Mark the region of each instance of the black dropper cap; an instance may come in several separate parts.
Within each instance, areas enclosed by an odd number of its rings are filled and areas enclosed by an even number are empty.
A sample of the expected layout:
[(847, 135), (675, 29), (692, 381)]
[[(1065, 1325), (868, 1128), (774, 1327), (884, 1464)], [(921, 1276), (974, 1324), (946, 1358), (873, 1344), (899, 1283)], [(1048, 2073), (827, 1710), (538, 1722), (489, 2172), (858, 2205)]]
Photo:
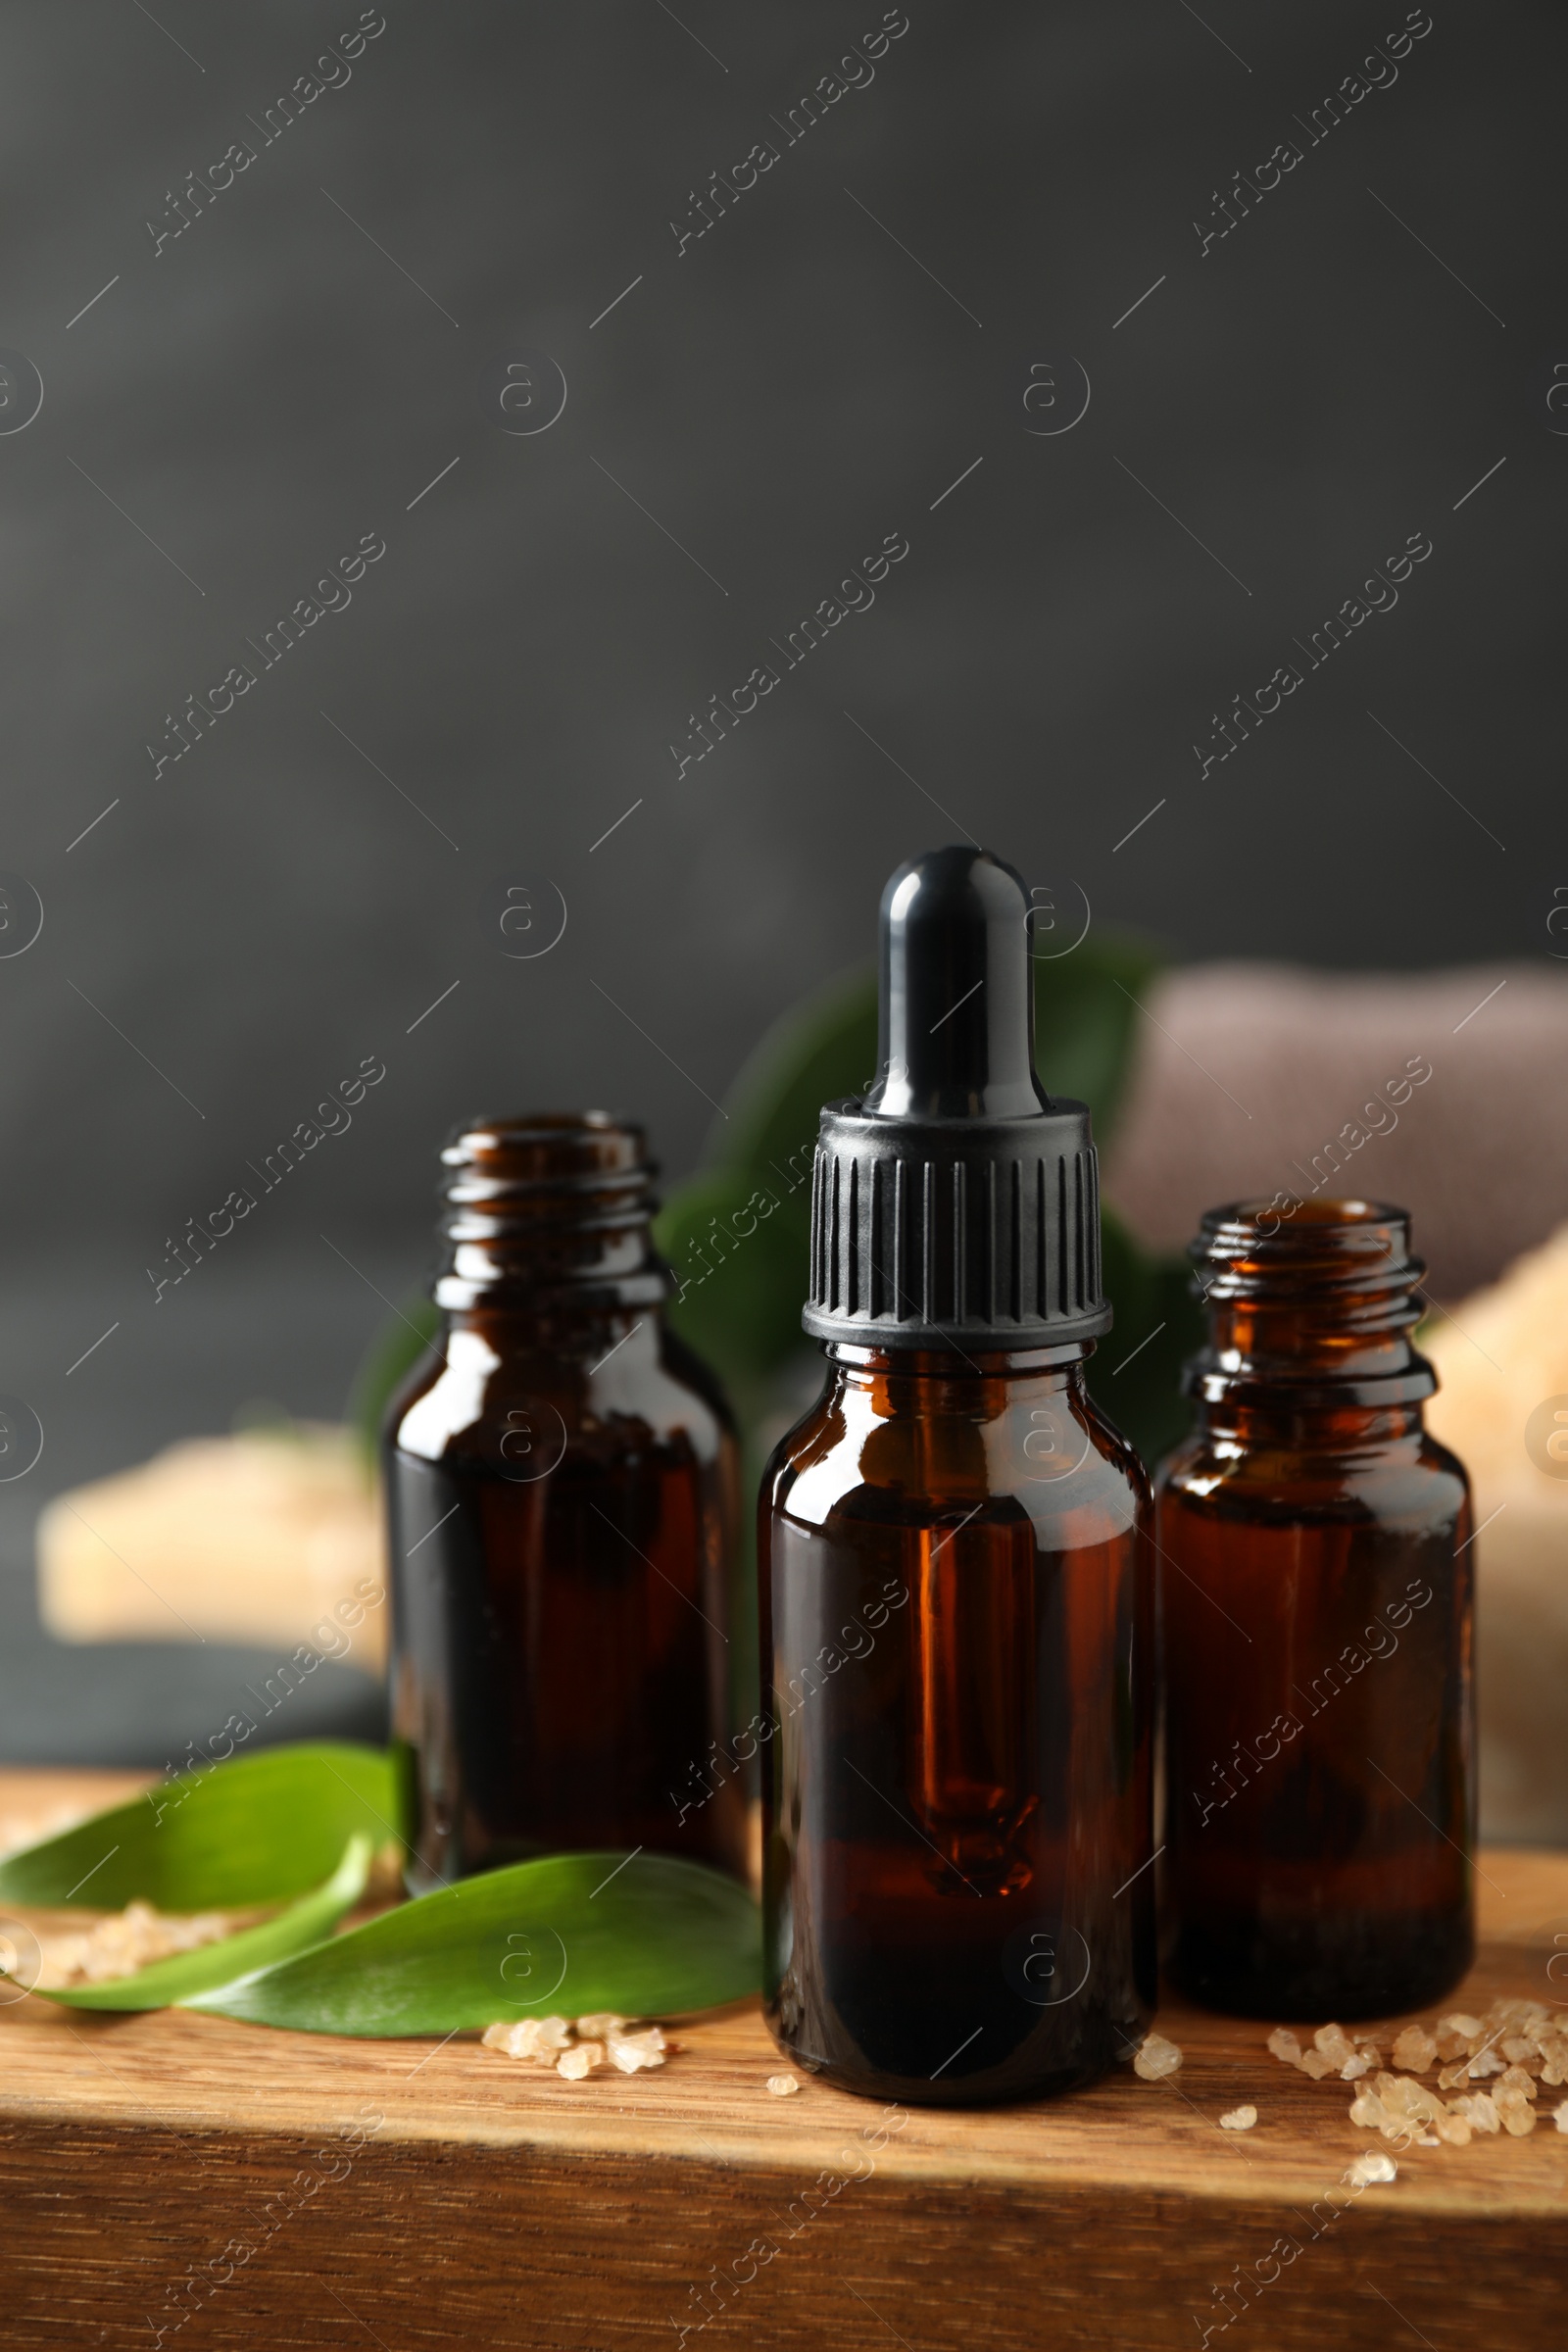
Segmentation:
[(1112, 1308), (1102, 1298), (1097, 1161), (1086, 1104), (1048, 1097), (1035, 1073), (1030, 894), (1014, 869), (985, 851), (949, 847), (902, 865), (881, 899), (880, 1076), (865, 1096), (823, 1106), (813, 1179), (810, 1297), (802, 1320), (811, 1337), (868, 1347), (1008, 1350), (1088, 1340), (1109, 1330)]

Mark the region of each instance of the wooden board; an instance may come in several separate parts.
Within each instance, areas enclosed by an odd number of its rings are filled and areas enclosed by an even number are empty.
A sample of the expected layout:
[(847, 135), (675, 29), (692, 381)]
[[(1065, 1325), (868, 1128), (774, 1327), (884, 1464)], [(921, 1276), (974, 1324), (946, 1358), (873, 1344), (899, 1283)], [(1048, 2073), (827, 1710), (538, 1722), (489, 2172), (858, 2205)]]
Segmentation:
[[(483, 2050), (476, 2041), (370, 2043), (284, 2034), (173, 2012), (122, 2019), (68, 2013), (31, 1996), (0, 2010), (0, 2344), (46, 2345), (602, 2347), (687, 2343), (1018, 2352), (1046, 2345), (1149, 2349), (1221, 2342), (1249, 2347), (1561, 2346), (1568, 2335), (1568, 2141), (1545, 2118), (1533, 2135), (1400, 2154), (1396, 2181), (1350, 2194), (1342, 2179), (1353, 2154), (1382, 2143), (1348, 2124), (1349, 2085), (1311, 2082), (1266, 2055), (1265, 2029), (1166, 2005), (1159, 2025), (1187, 2053), (1178, 2078), (1146, 2085), (1129, 2072), (1055, 2104), (960, 2114), (881, 2108), (810, 2082), (786, 2099), (765, 2090), (781, 2062), (750, 2007), (681, 2030), (682, 2052), (659, 2074), (570, 2083)], [(1493, 1852), (1483, 1857), (1481, 1964), (1455, 2004), (1482, 2010), (1499, 1992), (1568, 2002), (1547, 1967), (1568, 1945), (1568, 1856)], [(47, 1811), (74, 1785), (61, 1776), (0, 1774), (0, 1817)], [(1258, 2127), (1242, 2136), (1219, 2130), (1218, 2116), (1245, 2100), (1259, 2108)], [(1253, 2280), (1244, 2309), (1217, 2297), (1238, 2267)], [(93, 1778), (95, 1803), (134, 1785)]]

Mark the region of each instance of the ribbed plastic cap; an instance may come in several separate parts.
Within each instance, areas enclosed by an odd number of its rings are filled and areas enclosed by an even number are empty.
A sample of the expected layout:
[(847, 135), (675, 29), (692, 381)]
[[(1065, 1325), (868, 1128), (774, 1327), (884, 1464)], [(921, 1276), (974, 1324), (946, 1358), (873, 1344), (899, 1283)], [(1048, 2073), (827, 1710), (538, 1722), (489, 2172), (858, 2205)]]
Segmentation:
[(884, 1348), (1013, 1349), (1086, 1340), (1107, 1332), (1113, 1316), (1101, 1292), (1098, 1169), (1086, 1104), (1047, 1097), (1035, 1073), (1029, 895), (1018, 873), (986, 851), (950, 847), (900, 867), (881, 902), (880, 1076), (866, 1095), (824, 1106), (813, 1175), (810, 1291), (803, 1325), (817, 1340)]

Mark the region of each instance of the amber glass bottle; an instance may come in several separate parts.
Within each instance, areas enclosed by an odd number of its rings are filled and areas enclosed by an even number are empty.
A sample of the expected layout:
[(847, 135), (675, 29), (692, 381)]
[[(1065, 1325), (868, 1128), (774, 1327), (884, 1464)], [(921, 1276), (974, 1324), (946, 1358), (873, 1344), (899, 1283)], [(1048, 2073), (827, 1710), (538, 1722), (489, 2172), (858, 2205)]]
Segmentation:
[(729, 1732), (727, 1613), (737, 1500), (737, 1454), (728, 1411), (714, 1378), (664, 1326), (662, 1306), (673, 1284), (651, 1245), (652, 1174), (640, 1131), (597, 1112), (471, 1122), (444, 1149), (447, 1256), (433, 1295), (445, 1313), (441, 1339), (395, 1398), (386, 1427), (386, 1466), (393, 1592), (392, 1734), (407, 1774), (414, 1830), (408, 1879), (414, 1891), (542, 1852), (642, 1846), (741, 1870), (745, 1824), (737, 1782), (720, 1773), (711, 1790), (702, 1769)]
[(770, 2027), (790, 2057), (849, 2089), (914, 2102), (959, 2105), (1043, 2095), (1090, 2080), (1133, 2050), (1154, 2001), (1151, 1800), (1152, 1598), (1148, 1482), (1137, 1458), (1087, 1398), (1082, 1365), (1110, 1315), (1100, 1295), (1094, 1152), (1083, 1105), (1049, 1101), (1034, 1074), (1026, 893), (1013, 871), (982, 853), (938, 852), (895, 875), (883, 900), (883, 1078), (867, 1096), (825, 1110), (814, 1177), (811, 1298), (804, 1317), (830, 1364), (822, 1398), (779, 1446), (764, 1475), (760, 1511), (764, 1712), (773, 1729), (764, 1778), (764, 1991)]
[(1437, 1378), (1410, 1343), (1424, 1264), (1411, 1254), (1404, 1211), (1359, 1200), (1313, 1200), (1211, 1211), (1192, 1251), (1210, 1317), (1209, 1345), (1188, 1369), (1200, 1423), (1156, 1479), (1165, 1715), (1167, 1969), (1191, 1997), (1235, 2014), (1304, 2020), (1390, 2015), (1439, 1999), (1462, 1976), (1473, 1955), (1471, 1862), (1474, 1812), (1470, 1508), (1463, 1465), (1423, 1430), (1422, 1405)]

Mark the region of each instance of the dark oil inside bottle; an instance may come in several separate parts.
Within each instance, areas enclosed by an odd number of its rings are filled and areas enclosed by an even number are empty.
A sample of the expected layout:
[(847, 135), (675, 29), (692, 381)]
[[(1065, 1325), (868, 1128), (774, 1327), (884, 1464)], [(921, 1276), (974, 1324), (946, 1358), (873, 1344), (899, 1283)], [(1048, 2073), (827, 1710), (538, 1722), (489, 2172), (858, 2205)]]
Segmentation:
[(450, 1147), (452, 1262), (437, 1291), (449, 1314), (442, 1344), (407, 1384), (390, 1416), (387, 1478), (394, 1591), (393, 1728), (416, 1825), (408, 1879), (416, 1889), (548, 1851), (644, 1847), (741, 1870), (745, 1849), (741, 1787), (714, 1759), (729, 1748), (729, 1589), (735, 1521), (736, 1453), (726, 1406), (710, 1374), (663, 1326), (660, 1310), (668, 1284), (648, 1244), (649, 1175), (636, 1132), (591, 1120), (486, 1124)]
[(1420, 1398), (1436, 1384), (1407, 1342), (1420, 1262), (1407, 1257), (1401, 1214), (1352, 1202), (1307, 1201), (1266, 1250), (1215, 1217), (1206, 1256), (1213, 1333), (1200, 1381), (1200, 1428), (1162, 1469), (1157, 1484), (1165, 1707), (1167, 1972), (1190, 1996), (1235, 2014), (1312, 2020), (1392, 2015), (1442, 1998), (1473, 1958), (1472, 1557), (1468, 1492), (1461, 1464), (1422, 1429)]
[[(1043, 2096), (1092, 2079), (1132, 2053), (1153, 2005), (1153, 1883), (1150, 1856), (1152, 1594), (1143, 1471), (1084, 1396), (1079, 1364), (970, 1378), (925, 1358), (865, 1356), (837, 1365), (821, 1407), (787, 1440), (764, 1481), (762, 1504), (764, 1686), (778, 1726), (764, 1771), (767, 2015), (777, 2037), (803, 2064), (855, 2090), (933, 2105)], [(812, 1491), (827, 1482), (835, 1498), (820, 1510)]]

